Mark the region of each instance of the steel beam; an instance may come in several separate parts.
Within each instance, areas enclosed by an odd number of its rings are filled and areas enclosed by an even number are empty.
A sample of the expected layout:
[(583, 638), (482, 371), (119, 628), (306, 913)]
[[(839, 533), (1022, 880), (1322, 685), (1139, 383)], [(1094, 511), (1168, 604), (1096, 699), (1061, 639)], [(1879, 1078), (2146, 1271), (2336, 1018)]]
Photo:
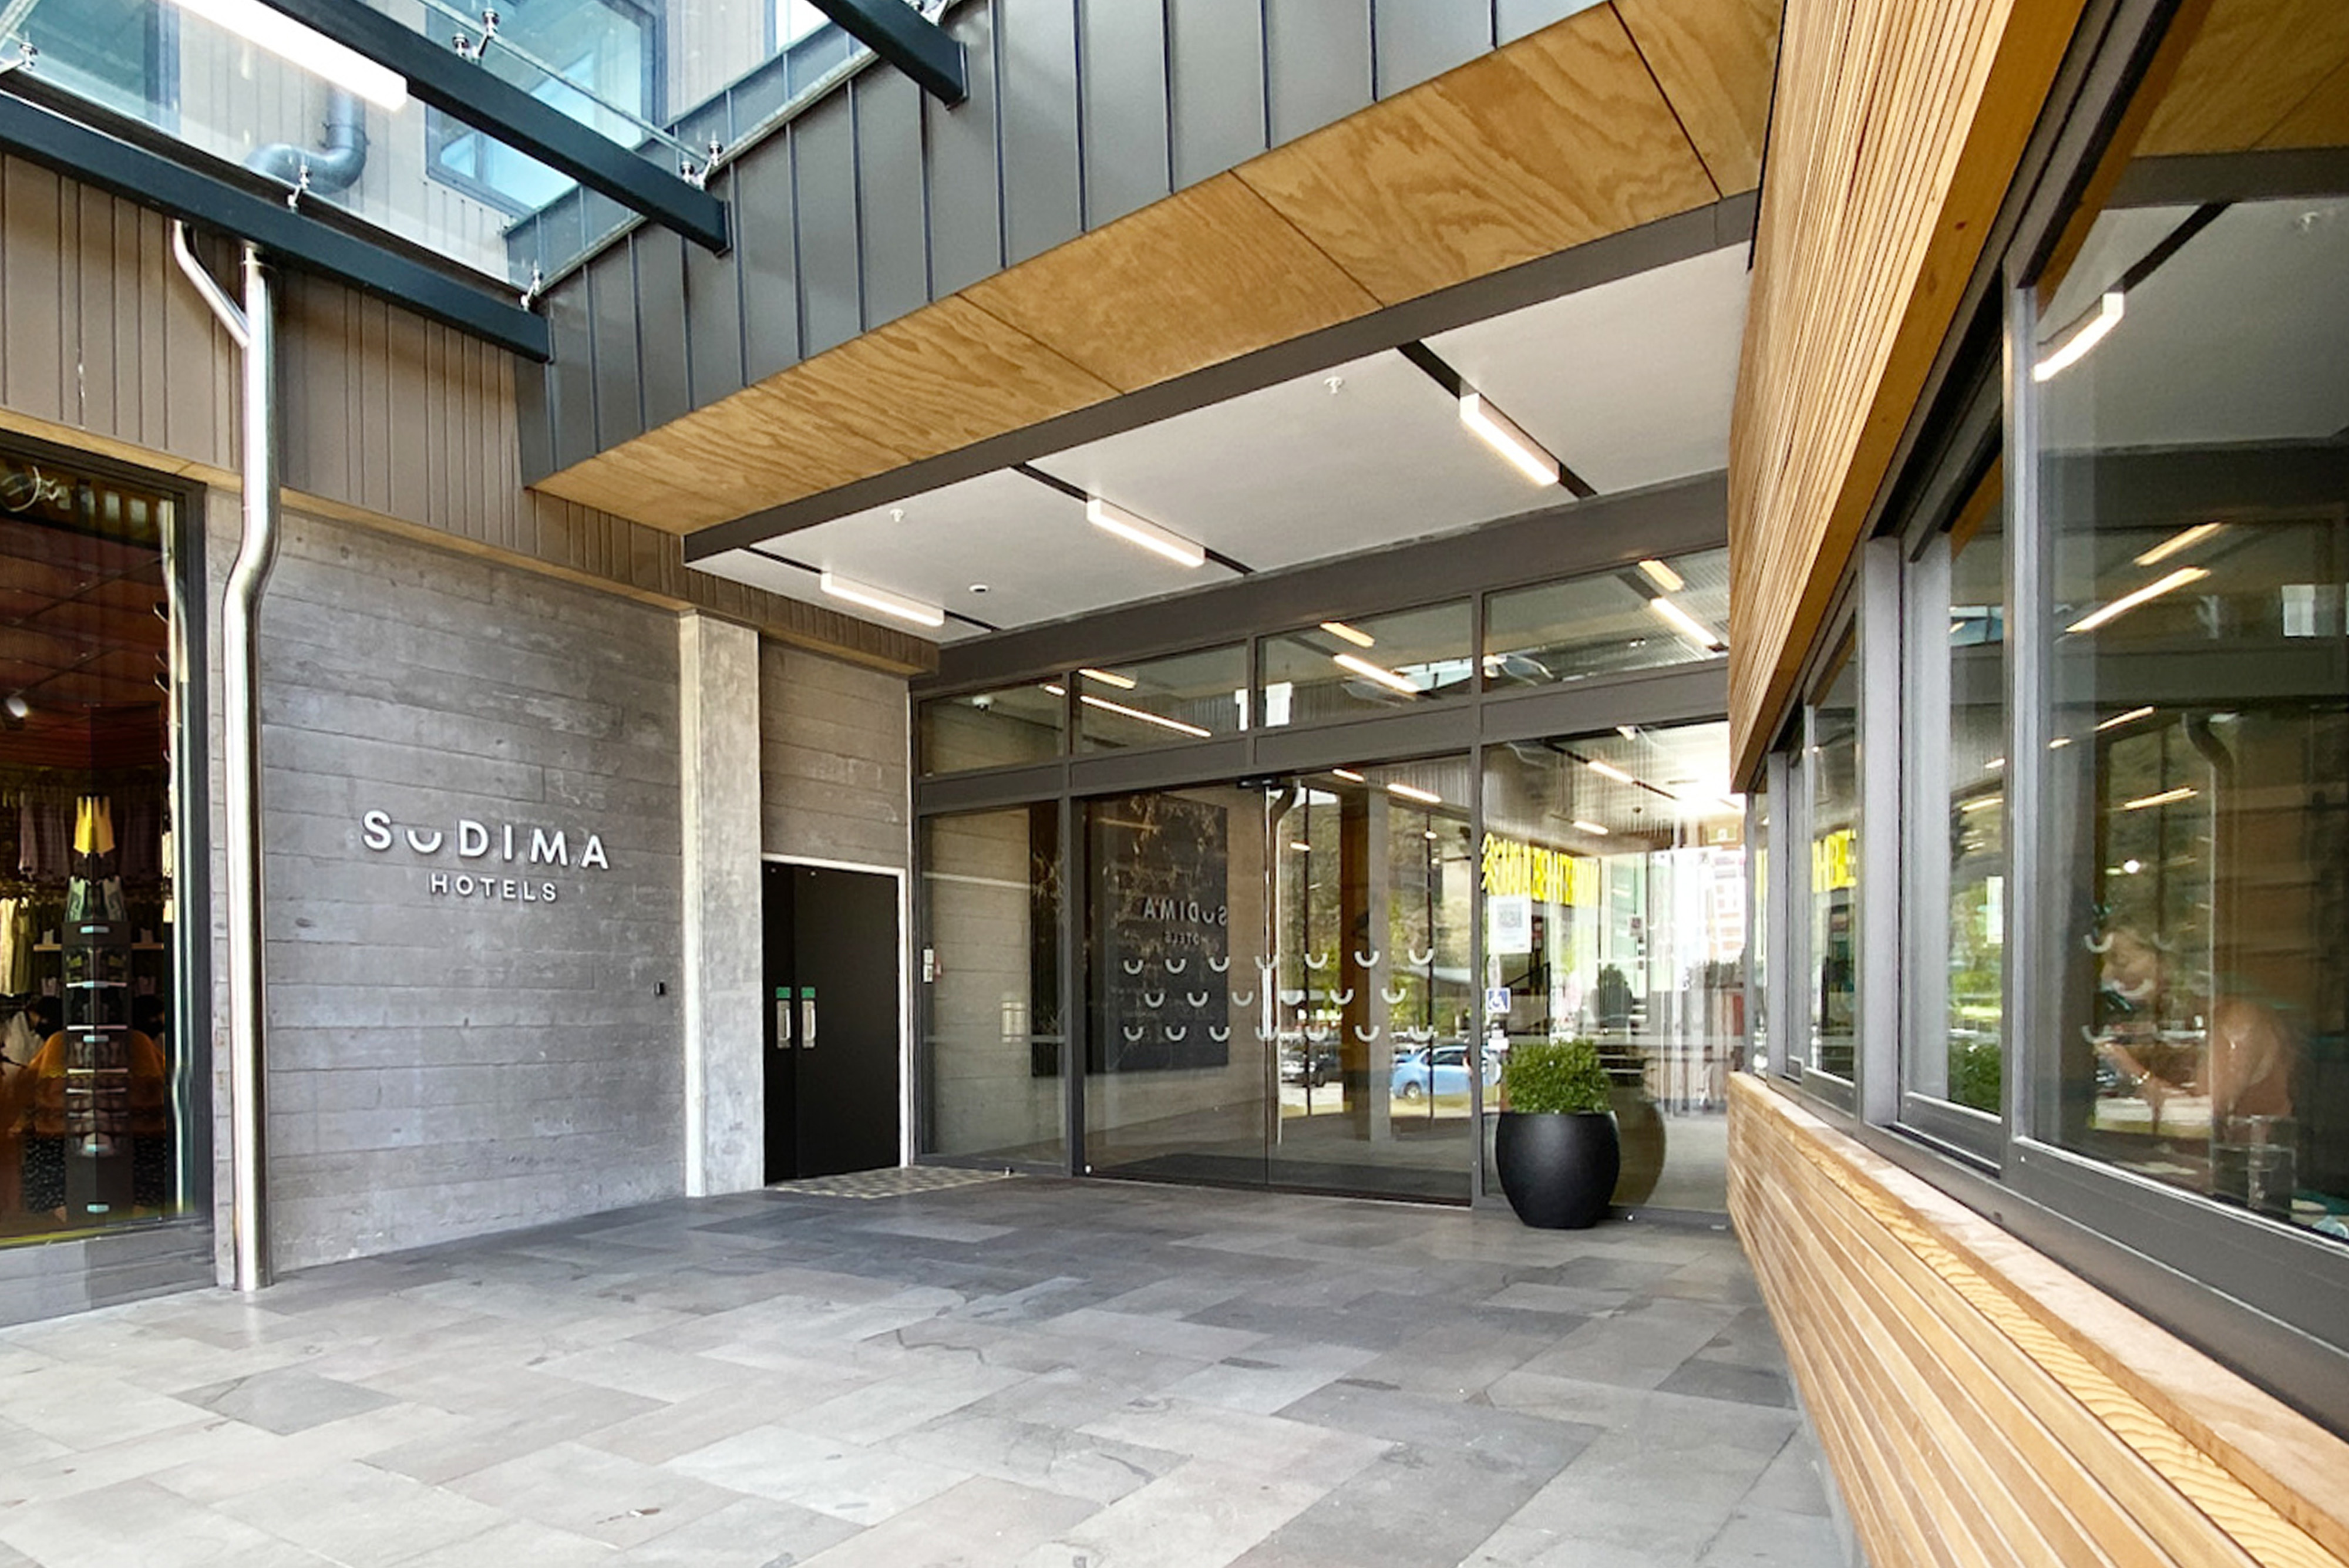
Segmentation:
[(284, 200), (260, 195), (186, 164), (137, 147), (0, 90), (0, 144), (41, 165), (140, 205), (248, 239), (274, 259), (346, 283), (542, 364), (553, 357), (547, 322), (503, 296), (473, 286), (292, 210)]
[(962, 103), (968, 95), (965, 47), (905, 0), (811, 0), (814, 6), (839, 26), (949, 108)]
[(404, 77), (413, 97), (478, 129), (715, 253), (730, 245), (726, 204), (680, 176), (640, 156), (440, 44), (357, 0), (266, 0), (272, 7)]

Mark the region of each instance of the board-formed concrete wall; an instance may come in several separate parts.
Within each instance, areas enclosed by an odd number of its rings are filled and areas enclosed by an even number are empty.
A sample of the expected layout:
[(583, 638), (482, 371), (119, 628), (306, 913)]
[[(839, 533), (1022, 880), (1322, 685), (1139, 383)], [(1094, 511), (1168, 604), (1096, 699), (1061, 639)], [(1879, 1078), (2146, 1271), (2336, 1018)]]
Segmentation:
[[(681, 1192), (684, 1173), (678, 636), (674, 614), (373, 532), (289, 514), (285, 548), (262, 613), (264, 832), (267, 858), (270, 1238), (278, 1270), (543, 1222)], [(570, 864), (529, 864), (532, 829), (564, 832)], [(457, 839), (466, 820), (487, 829), (487, 852), (460, 859)], [(366, 813), (388, 815), (389, 847), (372, 848)], [(580, 864), (593, 833), (609, 867)], [(506, 826), (516, 828), (515, 860), (504, 859)]]
[(760, 654), (761, 756), (763, 804), (762, 850), (766, 854), (892, 868), (906, 867), (910, 854), (909, 710), (906, 681), (766, 640)]

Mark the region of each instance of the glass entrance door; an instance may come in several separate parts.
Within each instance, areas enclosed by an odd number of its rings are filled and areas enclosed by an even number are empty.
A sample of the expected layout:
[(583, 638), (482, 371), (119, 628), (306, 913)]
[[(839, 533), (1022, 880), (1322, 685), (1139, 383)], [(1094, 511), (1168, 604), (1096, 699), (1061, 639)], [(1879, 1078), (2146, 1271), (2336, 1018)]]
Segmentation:
[(1086, 805), (1088, 1033), (1084, 1159), (1093, 1173), (1465, 1200), (1482, 1069), (1473, 1033), (1468, 936), (1474, 909), (1464, 758), (1317, 773), (1257, 787), (1216, 786), (1113, 797)]

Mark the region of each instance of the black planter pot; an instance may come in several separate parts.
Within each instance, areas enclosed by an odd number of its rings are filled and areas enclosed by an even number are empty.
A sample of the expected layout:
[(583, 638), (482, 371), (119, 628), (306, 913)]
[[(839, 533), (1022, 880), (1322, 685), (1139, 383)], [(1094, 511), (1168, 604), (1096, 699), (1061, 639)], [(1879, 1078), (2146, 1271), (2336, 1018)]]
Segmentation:
[(1500, 1112), (1495, 1137), (1495, 1166), (1502, 1188), (1521, 1221), (1535, 1228), (1576, 1229), (1590, 1227), (1605, 1215), (1620, 1171), (1620, 1153), (1615, 1120), (1609, 1113), (1555, 1114)]

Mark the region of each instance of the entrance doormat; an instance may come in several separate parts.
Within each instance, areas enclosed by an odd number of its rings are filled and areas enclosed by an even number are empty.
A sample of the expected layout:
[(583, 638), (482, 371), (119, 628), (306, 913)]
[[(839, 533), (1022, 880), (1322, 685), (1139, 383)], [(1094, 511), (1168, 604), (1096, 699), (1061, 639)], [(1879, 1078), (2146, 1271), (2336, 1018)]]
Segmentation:
[(961, 1187), (1011, 1179), (1012, 1172), (933, 1167), (893, 1168), (773, 1184), (767, 1190), (864, 1199), (875, 1199), (945, 1190)]

